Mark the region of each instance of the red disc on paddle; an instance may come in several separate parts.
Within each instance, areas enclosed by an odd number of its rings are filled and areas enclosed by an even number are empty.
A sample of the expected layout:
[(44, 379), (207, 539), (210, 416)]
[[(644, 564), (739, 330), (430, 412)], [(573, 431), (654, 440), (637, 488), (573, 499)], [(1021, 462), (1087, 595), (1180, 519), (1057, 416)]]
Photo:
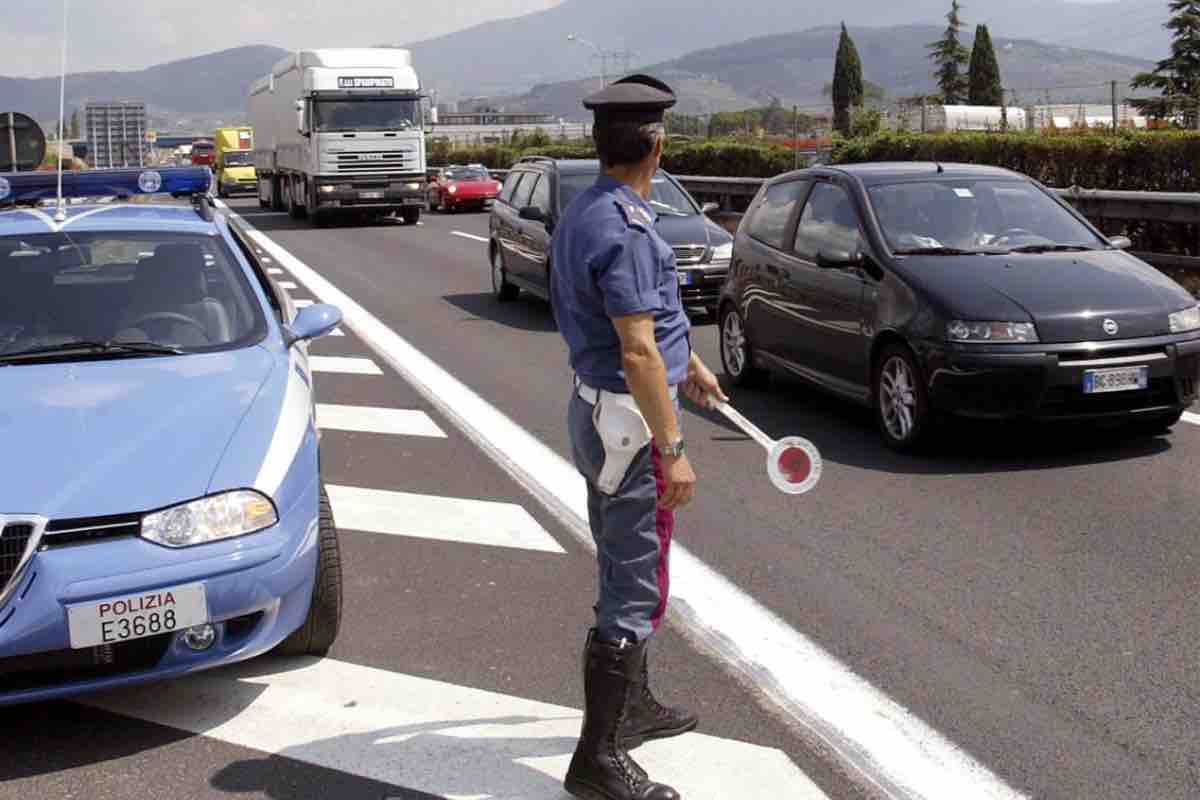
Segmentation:
[(814, 488), (819, 481), (823, 470), (823, 464), (819, 451), (810, 441), (799, 437), (788, 437), (775, 443), (769, 452), (767, 458), (767, 468), (770, 479), (777, 489), (787, 494), (803, 494)]
[(804, 483), (811, 473), (811, 461), (807, 453), (802, 448), (794, 447), (789, 447), (779, 454), (778, 461), (779, 471), (788, 482), (794, 484)]

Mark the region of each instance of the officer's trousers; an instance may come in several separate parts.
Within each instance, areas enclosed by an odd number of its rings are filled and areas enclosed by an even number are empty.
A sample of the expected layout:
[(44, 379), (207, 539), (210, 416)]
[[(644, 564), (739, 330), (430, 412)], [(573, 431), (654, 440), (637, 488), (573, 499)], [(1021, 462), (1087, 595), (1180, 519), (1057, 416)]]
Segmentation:
[(637, 453), (616, 492), (610, 496), (597, 489), (597, 480), (604, 463), (605, 451), (593, 421), (593, 406), (573, 392), (567, 416), (575, 465), (587, 482), (589, 521), (597, 549), (598, 571), (598, 599), (595, 607), (597, 634), (604, 641), (615, 642), (623, 638), (640, 642), (652, 637), (667, 609), (669, 587), (669, 553), (674, 527), (674, 512), (658, 508), (658, 500), (665, 488), (659, 453), (652, 443)]

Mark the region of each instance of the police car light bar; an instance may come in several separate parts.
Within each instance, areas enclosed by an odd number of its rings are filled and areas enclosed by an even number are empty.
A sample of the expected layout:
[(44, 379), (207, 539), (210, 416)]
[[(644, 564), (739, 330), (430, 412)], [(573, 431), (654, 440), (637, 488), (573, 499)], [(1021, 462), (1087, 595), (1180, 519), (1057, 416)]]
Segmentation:
[[(155, 169), (140, 168), (136, 169), (88, 170), (64, 173), (62, 177), (63, 198), (70, 199), (166, 194), (178, 197), (208, 195), (212, 184), (212, 173), (208, 167), (175, 167)], [(0, 205), (32, 205), (44, 200), (54, 200), (58, 195), (58, 176), (52, 172), (31, 172), (12, 174), (0, 174)]]

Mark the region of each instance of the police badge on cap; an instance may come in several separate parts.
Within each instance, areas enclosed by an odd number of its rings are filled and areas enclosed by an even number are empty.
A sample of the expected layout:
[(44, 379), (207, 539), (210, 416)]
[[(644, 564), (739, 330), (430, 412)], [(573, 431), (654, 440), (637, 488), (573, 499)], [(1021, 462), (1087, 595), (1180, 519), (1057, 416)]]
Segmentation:
[(662, 122), (666, 111), (676, 104), (676, 97), (672, 89), (662, 81), (644, 74), (636, 74), (621, 79), (602, 90), (585, 98), (583, 102), (584, 107), (594, 112), (597, 124), (605, 124), (613, 121), (632, 122), (644, 124)]

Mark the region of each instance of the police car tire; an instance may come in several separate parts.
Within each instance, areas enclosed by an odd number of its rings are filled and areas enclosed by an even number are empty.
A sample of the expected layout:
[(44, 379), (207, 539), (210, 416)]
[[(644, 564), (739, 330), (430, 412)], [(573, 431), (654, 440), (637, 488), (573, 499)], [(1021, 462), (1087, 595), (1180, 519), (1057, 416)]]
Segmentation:
[[(769, 372), (754, 366), (753, 348), (745, 331), (745, 324), (736, 308), (731, 304), (727, 304), (722, 310), (718, 317), (719, 339), (719, 349), (724, 371), (731, 379), (734, 385), (743, 388), (760, 388), (768, 382)], [(735, 373), (730, 367), (725, 350), (725, 331), (726, 319), (732, 315), (737, 315), (743, 337), (744, 365), (740, 373)]]
[(332, 646), (339, 632), (343, 598), (341, 562), (337, 531), (328, 497), (323, 487), (320, 492), (319, 521), (318, 563), (311, 604), (304, 623), (275, 649), (278, 654), (286, 656), (324, 656)]

